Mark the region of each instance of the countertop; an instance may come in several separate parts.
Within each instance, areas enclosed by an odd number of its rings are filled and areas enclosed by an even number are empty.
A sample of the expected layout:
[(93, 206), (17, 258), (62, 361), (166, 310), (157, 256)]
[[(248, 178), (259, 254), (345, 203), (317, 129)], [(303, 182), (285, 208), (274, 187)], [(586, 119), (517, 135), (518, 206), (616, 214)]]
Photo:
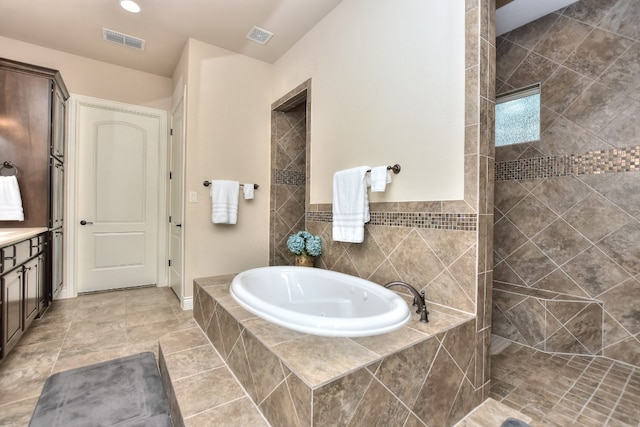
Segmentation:
[(49, 230), (45, 227), (38, 227), (36, 228), (6, 228), (4, 229), (0, 228), (0, 247), (12, 244), (29, 238)]

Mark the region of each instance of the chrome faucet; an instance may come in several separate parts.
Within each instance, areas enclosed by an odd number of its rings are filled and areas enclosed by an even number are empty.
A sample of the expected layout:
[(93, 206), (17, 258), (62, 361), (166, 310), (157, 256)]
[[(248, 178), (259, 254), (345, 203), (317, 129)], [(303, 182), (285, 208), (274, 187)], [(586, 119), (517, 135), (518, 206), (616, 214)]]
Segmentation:
[(414, 298), (413, 305), (418, 307), (416, 313), (420, 314), (420, 322), (429, 322), (428, 317), (429, 313), (426, 308), (425, 297), (425, 291), (419, 292), (412, 286), (404, 282), (398, 281), (393, 281), (384, 285), (385, 288), (389, 288), (393, 286), (402, 286), (408, 289), (412, 293)]

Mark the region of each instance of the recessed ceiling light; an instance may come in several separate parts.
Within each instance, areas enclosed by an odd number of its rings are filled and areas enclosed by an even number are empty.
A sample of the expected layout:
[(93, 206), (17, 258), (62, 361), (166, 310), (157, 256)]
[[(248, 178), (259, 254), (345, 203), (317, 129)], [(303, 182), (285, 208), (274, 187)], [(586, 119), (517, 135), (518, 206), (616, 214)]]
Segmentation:
[(120, 3), (121, 7), (128, 11), (132, 13), (136, 13), (140, 12), (141, 8), (140, 7), (135, 1), (131, 0), (121, 0)]

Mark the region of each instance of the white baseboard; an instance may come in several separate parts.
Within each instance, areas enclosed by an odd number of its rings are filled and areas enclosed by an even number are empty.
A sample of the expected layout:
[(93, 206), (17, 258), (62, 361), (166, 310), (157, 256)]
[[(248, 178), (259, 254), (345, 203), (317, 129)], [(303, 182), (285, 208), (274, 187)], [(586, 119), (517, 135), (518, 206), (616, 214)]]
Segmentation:
[(183, 299), (181, 303), (181, 308), (184, 310), (192, 310), (193, 308), (193, 297), (187, 297)]

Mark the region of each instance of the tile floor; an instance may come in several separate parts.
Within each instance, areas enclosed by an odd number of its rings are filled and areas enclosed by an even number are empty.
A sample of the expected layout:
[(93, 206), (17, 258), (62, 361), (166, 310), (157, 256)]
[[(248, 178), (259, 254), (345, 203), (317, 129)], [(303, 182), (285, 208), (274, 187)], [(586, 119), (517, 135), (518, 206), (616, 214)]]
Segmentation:
[(169, 288), (147, 287), (83, 295), (76, 298), (56, 301), (42, 318), (35, 321), (10, 354), (0, 365), (0, 426), (26, 426), (45, 382), (48, 376), (56, 372), (146, 351), (153, 351), (157, 355), (159, 337), (173, 331), (196, 326), (191, 311), (181, 311), (178, 300)]
[[(175, 296), (169, 288), (140, 288), (87, 295), (72, 299), (57, 301), (41, 320), (36, 320), (5, 361), (0, 364), (0, 426), (26, 426), (28, 422), (46, 378), (53, 373), (144, 351), (153, 351), (157, 358), (158, 339), (171, 332), (196, 327), (191, 311), (182, 311)], [(517, 345), (513, 344), (492, 357), (492, 398), (530, 417), (532, 426), (598, 426), (640, 426), (640, 370), (601, 358), (552, 356)]]
[(640, 369), (599, 357), (550, 355), (513, 343), (492, 357), (492, 386), (491, 395), (494, 399), (531, 417), (533, 427), (575, 426), (586, 427), (603, 427), (640, 426)]

